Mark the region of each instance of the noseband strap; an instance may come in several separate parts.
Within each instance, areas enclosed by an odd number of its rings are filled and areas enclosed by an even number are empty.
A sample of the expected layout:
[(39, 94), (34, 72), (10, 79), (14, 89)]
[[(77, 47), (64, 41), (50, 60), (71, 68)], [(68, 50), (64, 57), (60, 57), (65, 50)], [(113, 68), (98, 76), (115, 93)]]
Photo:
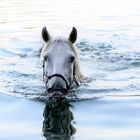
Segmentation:
[(59, 74), (54, 74), (49, 76), (48, 75), (48, 80), (54, 77), (57, 77), (62, 78), (66, 85), (66, 88), (69, 89), (70, 88), (66, 80), (63, 75)]

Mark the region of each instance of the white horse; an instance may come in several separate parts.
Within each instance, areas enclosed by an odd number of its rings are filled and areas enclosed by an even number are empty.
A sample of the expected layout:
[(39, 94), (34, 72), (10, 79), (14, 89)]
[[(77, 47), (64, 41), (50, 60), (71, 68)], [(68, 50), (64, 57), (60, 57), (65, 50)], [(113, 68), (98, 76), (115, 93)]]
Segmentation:
[(41, 58), (43, 62), (43, 76), (44, 80), (48, 93), (50, 93), (51, 97), (61, 97), (65, 95), (68, 91), (71, 88), (75, 85), (79, 85), (81, 81), (81, 76), (78, 58), (76, 50), (73, 44), (74, 44), (77, 38), (77, 32), (76, 28), (73, 27), (73, 28), (69, 36), (69, 38), (61, 37), (51, 38), (45, 26), (42, 30), (42, 37), (44, 41), (44, 45), (41, 51)]

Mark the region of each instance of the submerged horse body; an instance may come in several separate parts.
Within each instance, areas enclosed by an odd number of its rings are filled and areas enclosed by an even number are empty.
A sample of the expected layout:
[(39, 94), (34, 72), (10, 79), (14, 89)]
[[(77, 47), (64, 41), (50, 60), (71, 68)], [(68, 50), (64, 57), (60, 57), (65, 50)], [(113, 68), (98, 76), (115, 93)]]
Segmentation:
[(75, 85), (78, 85), (79, 87), (79, 83), (81, 82), (81, 76), (78, 58), (76, 50), (73, 44), (74, 44), (77, 38), (77, 32), (76, 28), (73, 27), (73, 28), (68, 38), (62, 37), (59, 36), (55, 38), (51, 38), (45, 26), (42, 30), (42, 37), (44, 41), (44, 45), (41, 51), (41, 58), (43, 62), (43, 77), (46, 88), (48, 92), (51, 97), (61, 97), (65, 95), (69, 90), (71, 88)]

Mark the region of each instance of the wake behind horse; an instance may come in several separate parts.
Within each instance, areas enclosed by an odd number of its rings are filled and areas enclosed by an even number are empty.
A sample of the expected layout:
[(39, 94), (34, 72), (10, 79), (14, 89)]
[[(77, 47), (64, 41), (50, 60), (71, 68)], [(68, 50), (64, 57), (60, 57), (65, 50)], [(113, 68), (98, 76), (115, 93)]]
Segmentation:
[(49, 97), (57, 99), (55, 98), (61, 98), (68, 93), (69, 89), (73, 88), (74, 85), (80, 86), (79, 85), (81, 81), (81, 75), (80, 70), (78, 57), (74, 44), (76, 42), (77, 36), (77, 32), (76, 28), (73, 27), (73, 28), (68, 38), (63, 37), (59, 37), (59, 36), (55, 38), (50, 37), (50, 36), (45, 26), (42, 30), (42, 37), (44, 41), (44, 45), (41, 51), (41, 57), (43, 64), (43, 77), (47, 92), (48, 92)]

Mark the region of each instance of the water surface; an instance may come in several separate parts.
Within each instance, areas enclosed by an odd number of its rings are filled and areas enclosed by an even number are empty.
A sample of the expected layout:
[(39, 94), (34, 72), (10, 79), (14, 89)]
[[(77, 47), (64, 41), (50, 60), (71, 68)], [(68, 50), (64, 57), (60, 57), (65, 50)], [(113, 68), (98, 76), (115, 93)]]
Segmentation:
[[(138, 111), (140, 107), (139, 103), (140, 89), (140, 17), (140, 4), (139, 0), (105, 0), (80, 0), (75, 1), (53, 0), (42, 0), (38, 1), (30, 0), (26, 1), (20, 0), (1, 0), (0, 3), (0, 85), (1, 101), (3, 106), (6, 106), (8, 112), (4, 113), (5, 108), (1, 109), (3, 116), (10, 114), (11, 109), (8, 104), (10, 103), (12, 107), (19, 106), (19, 110), (15, 110), (16, 113), (21, 109), (20, 104), (26, 111), (26, 108), (33, 108), (32, 112), (39, 115), (36, 121), (43, 122), (43, 111), (45, 107), (45, 103), (40, 103), (41, 100), (46, 102), (45, 89), (42, 79), (42, 65), (39, 56), (39, 50), (42, 45), (41, 30), (45, 25), (53, 36), (59, 35), (69, 36), (72, 27), (75, 26), (78, 31), (78, 39), (76, 45), (80, 61), (81, 70), (83, 74), (89, 78), (88, 82), (84, 83), (78, 88), (71, 91), (70, 101), (75, 101), (69, 108), (74, 117), (70, 122), (75, 129), (76, 130), (73, 136), (69, 135), (69, 138), (74, 136), (74, 139), (100, 139), (131, 139), (136, 140), (140, 138), (138, 133), (140, 120), (140, 115)], [(0, 135), (5, 136), (7, 135), (5, 129), (10, 132), (5, 120), (0, 117), (1, 130)], [(28, 132), (34, 139), (36, 134), (41, 139), (43, 139), (43, 134), (41, 126), (37, 126), (37, 130), (35, 133), (31, 133), (32, 127)], [(30, 102), (26, 103), (27, 98), (37, 101), (39, 103)], [(11, 132), (14, 140), (19, 132)], [(21, 112), (22, 116), (27, 119), (26, 116), (27, 112)], [(23, 126), (19, 123), (18, 125), (15, 125), (17, 130)], [(26, 122), (30, 121), (33, 122), (31, 115)], [(15, 112), (15, 118), (20, 121), (21, 121)], [(10, 99), (7, 95), (15, 97)], [(10, 136), (5, 138), (10, 140)], [(14, 121), (11, 117), (10, 122)], [(26, 138), (29, 139), (28, 134)], [(40, 106), (42, 107), (36, 110)], [(13, 98), (18, 97), (18, 99)], [(94, 99), (90, 101), (89, 99)]]

